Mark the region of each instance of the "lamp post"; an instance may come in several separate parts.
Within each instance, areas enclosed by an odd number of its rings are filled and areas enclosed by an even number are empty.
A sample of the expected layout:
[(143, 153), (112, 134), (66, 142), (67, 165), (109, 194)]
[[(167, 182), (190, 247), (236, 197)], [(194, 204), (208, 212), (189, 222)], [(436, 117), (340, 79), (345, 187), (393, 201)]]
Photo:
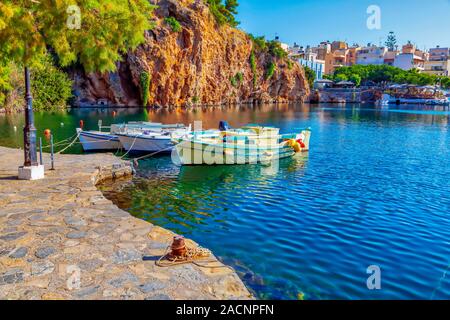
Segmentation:
[(36, 137), (36, 129), (34, 125), (34, 119), (32, 105), (32, 98), (30, 84), (30, 75), (29, 68), (25, 66), (25, 98), (26, 102), (25, 113), (24, 141), (24, 167), (38, 166), (37, 158)]
[(19, 171), (18, 178), (22, 180), (35, 180), (44, 178), (44, 166), (39, 164), (37, 160), (36, 135), (36, 129), (34, 125), (34, 120), (32, 104), (32, 98), (30, 84), (30, 75), (29, 68), (25, 66), (25, 98), (26, 102), (25, 113), (24, 140), (24, 166), (19, 167)]

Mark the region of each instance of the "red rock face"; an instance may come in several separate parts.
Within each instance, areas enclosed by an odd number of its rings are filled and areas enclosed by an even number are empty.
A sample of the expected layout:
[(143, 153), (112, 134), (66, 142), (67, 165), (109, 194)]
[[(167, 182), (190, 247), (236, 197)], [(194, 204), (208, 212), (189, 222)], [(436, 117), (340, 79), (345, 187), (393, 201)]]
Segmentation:
[[(160, 0), (155, 1), (159, 8), (155, 11), (155, 28), (146, 34), (146, 42), (134, 52), (127, 55), (122, 62), (118, 63), (118, 71), (114, 73), (85, 75), (81, 70), (72, 72), (78, 104), (96, 104), (100, 100), (104, 100), (113, 105), (136, 106), (148, 105), (153, 106), (172, 106), (215, 105), (241, 103), (281, 102), (303, 101), (309, 94), (309, 88), (302, 67), (295, 63), (288, 66), (286, 61), (278, 60), (263, 52), (256, 52), (257, 67), (256, 76), (256, 86), (254, 86), (254, 75), (250, 65), (250, 56), (253, 49), (253, 43), (244, 32), (227, 26), (218, 26), (207, 5), (200, 0)], [(140, 79), (143, 73), (148, 73), (150, 81), (147, 101), (142, 101), (143, 90)], [(163, 20), (169, 16), (175, 17), (181, 23), (182, 31), (176, 32)], [(265, 79), (265, 69), (272, 60), (277, 66), (274, 74), (269, 80)]]

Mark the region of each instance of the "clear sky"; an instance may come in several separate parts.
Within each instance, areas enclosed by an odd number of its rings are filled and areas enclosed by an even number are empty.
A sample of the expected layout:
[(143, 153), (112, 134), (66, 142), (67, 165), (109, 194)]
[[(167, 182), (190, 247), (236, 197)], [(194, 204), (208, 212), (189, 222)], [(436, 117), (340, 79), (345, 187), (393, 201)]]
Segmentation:
[[(238, 19), (241, 23), (240, 28), (255, 35), (264, 35), (269, 39), (273, 39), (277, 33), (281, 41), (290, 44), (296, 42), (302, 45), (316, 45), (322, 41), (344, 40), (351, 44), (355, 42), (364, 45), (370, 42), (376, 44), (383, 43), (389, 31), (394, 31), (400, 44), (406, 43), (409, 39), (421, 49), (428, 49), (439, 45), (443, 47), (450, 47), (450, 0), (239, 0), (239, 12)], [(381, 30), (368, 30), (367, 25), (367, 8), (371, 5), (377, 5), (381, 10)]]

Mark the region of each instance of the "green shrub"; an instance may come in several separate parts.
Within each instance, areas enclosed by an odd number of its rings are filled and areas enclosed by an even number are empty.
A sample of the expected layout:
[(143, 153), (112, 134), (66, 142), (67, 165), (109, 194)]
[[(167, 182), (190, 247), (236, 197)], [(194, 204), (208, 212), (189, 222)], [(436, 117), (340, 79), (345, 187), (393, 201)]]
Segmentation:
[(273, 40), (267, 43), (268, 48), (271, 55), (280, 59), (283, 59), (288, 57), (288, 53), (281, 47), (281, 43), (279, 41)]
[(12, 89), (11, 86), (9, 79), (10, 74), (11, 70), (9, 65), (0, 65), (0, 107), (4, 106), (4, 105), (6, 98), (7, 93)]
[(238, 87), (243, 81), (244, 80), (244, 76), (242, 72), (237, 72), (235, 76), (230, 77), (230, 81), (231, 83), (234, 87)]
[(256, 57), (254, 51), (252, 50), (250, 57), (250, 64), (253, 75), (253, 87), (256, 88), (257, 82), (257, 68)]
[(235, 16), (237, 14), (237, 10), (238, 4), (237, 0), (225, 0), (224, 4), (222, 0), (207, 0), (211, 14), (215, 17), (216, 22), (220, 25), (228, 24), (233, 27), (239, 26), (239, 21), (236, 21)]
[(150, 77), (148, 73), (149, 72), (142, 72), (140, 75), (141, 96), (142, 102), (144, 106), (147, 106), (149, 97)]
[(313, 88), (314, 83), (316, 76), (315, 72), (310, 68), (306, 66), (304, 66), (305, 74), (307, 80), (309, 84), (310, 88)]
[(48, 55), (42, 62), (40, 67), (31, 69), (31, 87), (33, 98), (33, 107), (35, 111), (48, 110), (54, 110), (64, 108), (66, 108), (68, 100), (72, 97), (72, 83), (67, 74), (54, 65), (53, 59)]
[(267, 49), (267, 44), (266, 40), (264, 36), (255, 37), (254, 35), (250, 34), (248, 34), (248, 35), (252, 41), (254, 46), (254, 49), (260, 51), (266, 51)]
[(293, 61), (288, 58), (287, 60), (286, 58), (286, 62), (289, 70), (292, 70), (293, 66)]
[(270, 79), (273, 76), (276, 69), (276, 65), (273, 61), (269, 63), (266, 69), (266, 80)]
[(182, 27), (180, 23), (179, 22), (175, 17), (169, 17), (165, 18), (165, 23), (169, 25), (171, 28), (173, 32), (180, 32), (182, 31)]
[(191, 99), (192, 103), (194, 104), (198, 104), (200, 100), (201, 99), (197, 96), (193, 96)]
[(242, 72), (238, 72), (235, 76), (236, 80), (240, 83), (242, 83), (244, 79), (244, 76)]
[(233, 77), (230, 77), (230, 81), (233, 87), (237, 87), (238, 86), (238, 82), (235, 76), (231, 76)]

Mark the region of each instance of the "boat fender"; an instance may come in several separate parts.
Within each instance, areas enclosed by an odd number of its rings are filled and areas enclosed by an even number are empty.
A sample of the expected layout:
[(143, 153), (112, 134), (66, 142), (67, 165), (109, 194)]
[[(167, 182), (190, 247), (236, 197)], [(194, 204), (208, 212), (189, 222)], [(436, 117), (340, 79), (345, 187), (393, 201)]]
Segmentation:
[(288, 145), (293, 148), (296, 153), (300, 152), (302, 147), (301, 148), (301, 144), (298, 141), (294, 139), (290, 139), (289, 141), (288, 139), (287, 145)]

